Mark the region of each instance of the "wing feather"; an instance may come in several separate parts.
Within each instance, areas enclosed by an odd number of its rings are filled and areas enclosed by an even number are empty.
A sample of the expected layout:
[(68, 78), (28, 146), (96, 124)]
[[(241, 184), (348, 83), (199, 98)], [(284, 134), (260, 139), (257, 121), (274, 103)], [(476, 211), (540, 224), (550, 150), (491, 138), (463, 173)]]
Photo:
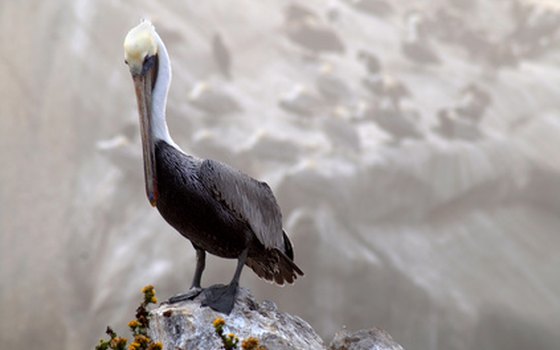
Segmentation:
[(223, 203), (234, 213), (247, 222), (261, 243), (267, 248), (277, 248), (284, 252), (284, 244), (281, 212), (271, 189), (266, 183), (258, 181), (243, 173), (222, 163), (212, 160), (204, 160), (200, 168), (200, 179), (204, 185), (208, 187), (215, 198)]

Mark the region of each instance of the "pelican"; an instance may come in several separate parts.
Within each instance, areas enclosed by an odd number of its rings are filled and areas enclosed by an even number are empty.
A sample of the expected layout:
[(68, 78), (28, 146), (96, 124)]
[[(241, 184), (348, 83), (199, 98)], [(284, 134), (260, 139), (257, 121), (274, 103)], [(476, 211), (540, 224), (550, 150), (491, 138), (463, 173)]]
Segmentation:
[(395, 11), (390, 1), (376, 0), (349, 0), (348, 3), (358, 11), (370, 16), (379, 17), (383, 17), (391, 14)]
[(492, 98), (490, 94), (475, 83), (471, 83), (461, 90), (461, 98), (458, 104), (455, 108), (455, 112), (461, 117), (475, 123), (479, 123), (483, 117), (487, 109), (492, 103)]
[(406, 58), (418, 64), (431, 65), (431, 64), (436, 65), (441, 63), (441, 60), (431, 45), (431, 43), (425, 32), (425, 19), (422, 13), (416, 11), (407, 15), (406, 20), (407, 24), (406, 29), (406, 35), (401, 45), (402, 52)]
[(220, 33), (216, 33), (213, 38), (212, 43), (212, 52), (214, 60), (219, 70), (226, 80), (232, 80), (232, 72), (231, 74), (232, 66), (232, 62), (231, 55), (230, 51), (226, 45)]
[(445, 108), (438, 111), (437, 116), (439, 122), (438, 126), (434, 128), (434, 131), (441, 136), (449, 140), (455, 140), (476, 141), (482, 138), (483, 135), (478, 125), (470, 120), (462, 119), (454, 110)]
[(301, 116), (312, 116), (318, 113), (325, 104), (323, 100), (315, 93), (307, 87), (301, 84), (296, 84), (285, 94), (280, 97), (278, 104), (279, 107), (288, 112)]
[(285, 20), (285, 30), (288, 37), (292, 42), (309, 51), (316, 54), (323, 53), (344, 53), (345, 49), (345, 45), (335, 31), (327, 25), (322, 22), (321, 19), (310, 10), (300, 5), (291, 4), (287, 7), (284, 14)]
[(315, 85), (318, 91), (325, 100), (327, 102), (339, 102), (348, 98), (352, 95), (351, 91), (349, 87), (344, 80), (334, 74), (332, 65), (328, 63), (324, 63), (320, 68), (319, 73), (315, 81)]
[[(146, 195), (151, 205), (157, 209), (165, 221), (191, 242), (196, 252), (196, 267), (190, 290), (186, 293), (170, 298), (170, 303), (192, 299), (202, 293), (202, 305), (228, 315), (233, 308), (242, 269), (246, 264), (260, 277), (278, 284), (291, 283), (304, 274), (295, 263), (292, 245), (282, 226), (282, 217), (280, 209), (270, 188), (266, 183), (258, 181), (227, 165), (214, 160), (202, 159), (186, 154), (171, 138), (166, 122), (166, 101), (171, 79), (171, 64), (165, 45), (150, 22), (145, 20), (128, 32), (124, 41), (124, 56), (133, 80), (138, 106), (142, 144)], [(231, 282), (226, 285), (220, 284), (201, 289), (201, 279), (205, 264), (206, 252), (220, 257), (237, 259), (237, 266)]]
[(195, 84), (188, 94), (188, 102), (196, 108), (204, 113), (204, 114), (217, 117), (236, 113), (242, 111), (243, 107), (229, 94), (224, 90), (207, 81), (200, 81)]
[(379, 58), (372, 53), (366, 50), (359, 50), (358, 53), (357, 57), (359, 61), (362, 61), (368, 72), (368, 74), (375, 75), (376, 75), (380, 74), (381, 70), (381, 64)]
[(378, 96), (388, 98), (391, 102), (393, 108), (399, 112), (401, 109), (401, 101), (406, 98), (410, 98), (412, 95), (405, 83), (396, 78), (386, 74), (380, 74), (376, 75), (370, 75), (363, 79), (362, 83), (369, 91)]

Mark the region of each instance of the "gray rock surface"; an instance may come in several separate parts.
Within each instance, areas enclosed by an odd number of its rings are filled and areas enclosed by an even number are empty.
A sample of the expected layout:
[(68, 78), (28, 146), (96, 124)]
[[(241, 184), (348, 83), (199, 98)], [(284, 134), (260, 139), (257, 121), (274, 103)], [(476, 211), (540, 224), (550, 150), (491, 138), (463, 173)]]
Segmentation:
[[(278, 311), (276, 305), (270, 301), (258, 302), (248, 289), (240, 288), (234, 309), (230, 315), (221, 314), (209, 308), (200, 306), (201, 295), (192, 300), (170, 305), (166, 303), (151, 311), (150, 332), (153, 339), (162, 342), (165, 349), (183, 350), (194, 349), (221, 349), (223, 344), (214, 327), (214, 322), (218, 317), (225, 320), (224, 334), (235, 334), (240, 340), (239, 345), (244, 340), (250, 337), (254, 337), (269, 350), (279, 350), (300, 349), (311, 350), (318, 349), (322, 350), (327, 349), (320, 337), (307, 322), (296, 316)], [(389, 334), (383, 330), (376, 328), (351, 332), (344, 330), (337, 332), (327, 350), (405, 350), (402, 346), (395, 342)]]
[(258, 302), (247, 289), (241, 288), (238, 293), (236, 304), (230, 315), (224, 315), (209, 308), (200, 306), (200, 296), (191, 301), (187, 301), (171, 305), (165, 303), (151, 312), (150, 330), (152, 338), (162, 342), (165, 349), (202, 349), (221, 349), (223, 344), (216, 332), (212, 322), (219, 317), (225, 319), (224, 334), (234, 333), (241, 341), (250, 337), (255, 337), (270, 350), (297, 349), (325, 349), (324, 343), (310, 325), (299, 317), (278, 311), (276, 305), (269, 301)]
[(373, 328), (368, 330), (360, 330), (352, 333), (345, 330), (337, 332), (329, 347), (329, 350), (404, 350), (404, 348), (393, 340), (391, 336), (385, 331), (377, 328)]

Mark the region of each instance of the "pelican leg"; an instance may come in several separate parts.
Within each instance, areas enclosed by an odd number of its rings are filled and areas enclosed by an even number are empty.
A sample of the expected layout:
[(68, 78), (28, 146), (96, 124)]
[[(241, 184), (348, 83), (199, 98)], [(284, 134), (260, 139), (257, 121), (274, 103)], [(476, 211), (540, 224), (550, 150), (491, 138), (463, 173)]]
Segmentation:
[(205, 262), (206, 252), (202, 249), (193, 244), (196, 251), (196, 265), (195, 272), (191, 286), (188, 292), (181, 294), (176, 295), (170, 298), (166, 303), (171, 304), (187, 300), (191, 300), (198, 296), (202, 291), (201, 284), (201, 280), (202, 274), (205, 268)]
[(190, 290), (195, 289), (202, 289), (201, 286), (201, 279), (202, 273), (205, 268), (205, 262), (206, 252), (202, 249), (198, 247), (193, 245), (195, 247), (196, 253), (197, 262), (195, 272), (191, 286)]
[(229, 315), (231, 312), (234, 305), (238, 287), (240, 275), (247, 258), (248, 248), (246, 248), (241, 254), (238, 259), (236, 270), (230, 284), (226, 285), (219, 284), (211, 286), (205, 289), (203, 293), (204, 295), (204, 299), (201, 305), (204, 306), (208, 306), (214, 310)]

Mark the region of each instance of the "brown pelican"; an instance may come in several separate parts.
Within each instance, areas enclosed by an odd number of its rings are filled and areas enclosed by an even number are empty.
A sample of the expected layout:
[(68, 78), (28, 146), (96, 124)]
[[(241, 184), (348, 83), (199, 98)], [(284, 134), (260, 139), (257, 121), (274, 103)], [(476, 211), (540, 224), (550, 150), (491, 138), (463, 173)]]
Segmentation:
[(362, 83), (370, 92), (379, 97), (388, 98), (391, 102), (393, 108), (399, 112), (401, 109), (401, 101), (406, 98), (410, 98), (412, 95), (405, 83), (387, 74), (379, 74), (377, 75), (370, 75), (363, 79)]
[[(171, 298), (170, 303), (193, 298), (202, 292), (202, 305), (227, 314), (232, 311), (242, 268), (246, 264), (260, 277), (279, 284), (290, 283), (304, 274), (293, 261), (293, 250), (290, 240), (282, 228), (282, 218), (280, 209), (268, 184), (256, 180), (218, 161), (197, 158), (183, 152), (170, 136), (166, 122), (166, 101), (171, 78), (171, 64), (165, 45), (149, 21), (144, 21), (128, 33), (124, 42), (125, 59), (133, 79), (138, 104), (141, 132), (146, 193), (151, 205), (157, 208), (164, 219), (182, 235), (190, 240), (196, 250), (197, 262), (191, 288), (188, 293)], [(201, 278), (205, 265), (206, 252), (225, 258), (234, 258), (239, 261), (233, 277), (229, 285), (217, 285), (201, 289)]]
[(231, 69), (232, 65), (231, 53), (227, 46), (226, 46), (220, 33), (216, 33), (213, 38), (212, 45), (212, 51), (214, 60), (219, 70), (224, 77), (228, 80), (232, 79)]
[(381, 64), (379, 58), (372, 53), (366, 50), (360, 50), (357, 55), (358, 59), (358, 60), (362, 61), (364, 65), (367, 70), (368, 74), (374, 74), (372, 75), (380, 74), (381, 70)]
[(320, 112), (325, 103), (316, 93), (307, 87), (301, 84), (296, 84), (286, 93), (279, 98), (278, 106), (282, 109), (288, 112), (301, 116), (313, 116)]
[(452, 110), (448, 109), (442, 109), (438, 111), (437, 116), (439, 122), (438, 126), (434, 128), (434, 131), (441, 136), (449, 140), (456, 140), (475, 141), (481, 138), (482, 134), (479, 128), (478, 124), (472, 122), (472, 121), (463, 119)]
[(199, 110), (210, 116), (223, 116), (237, 113), (243, 110), (242, 106), (226, 91), (206, 81), (202, 81), (195, 84), (188, 94), (188, 102)]
[(317, 90), (325, 100), (325, 102), (339, 102), (352, 96), (349, 86), (341, 78), (334, 74), (332, 65), (328, 63), (324, 63), (319, 69), (319, 73), (315, 81), (315, 85)]
[(358, 119), (365, 119), (373, 121), (379, 128), (387, 133), (391, 138), (390, 145), (397, 146), (406, 139), (415, 140), (413, 139), (419, 140), (423, 138), (423, 135), (421, 131), (418, 127), (418, 113), (415, 111), (399, 111), (390, 107), (372, 105), (372, 104), (360, 105), (357, 113)]
[(309, 51), (316, 54), (325, 53), (344, 53), (345, 49), (345, 45), (337, 34), (332, 28), (321, 21), (321, 18), (317, 16), (310, 10), (302, 6), (292, 4), (285, 9), (285, 28), (287, 36), (292, 42)]
[(458, 115), (475, 123), (479, 123), (483, 117), (487, 109), (492, 103), (492, 98), (488, 92), (481, 88), (476, 83), (471, 83), (461, 90), (461, 98), (457, 107), (455, 107), (455, 111)]
[(392, 6), (390, 1), (378, 0), (350, 0), (346, 2), (348, 3), (358, 11), (371, 16), (378, 17), (382, 17), (390, 15), (394, 12), (394, 8)]
[(432, 65), (440, 64), (441, 60), (431, 45), (431, 42), (425, 32), (425, 17), (419, 12), (412, 12), (406, 16), (406, 34), (401, 46), (402, 52), (406, 58), (417, 64)]
[(141, 181), (141, 175), (138, 173), (141, 156), (142, 157), (141, 151), (135, 146), (134, 141), (139, 138), (137, 122), (133, 120), (126, 122), (115, 136), (96, 142), (96, 148), (99, 152), (107, 157), (109, 161), (123, 172), (123, 174), (127, 181), (136, 184), (136, 180)]

